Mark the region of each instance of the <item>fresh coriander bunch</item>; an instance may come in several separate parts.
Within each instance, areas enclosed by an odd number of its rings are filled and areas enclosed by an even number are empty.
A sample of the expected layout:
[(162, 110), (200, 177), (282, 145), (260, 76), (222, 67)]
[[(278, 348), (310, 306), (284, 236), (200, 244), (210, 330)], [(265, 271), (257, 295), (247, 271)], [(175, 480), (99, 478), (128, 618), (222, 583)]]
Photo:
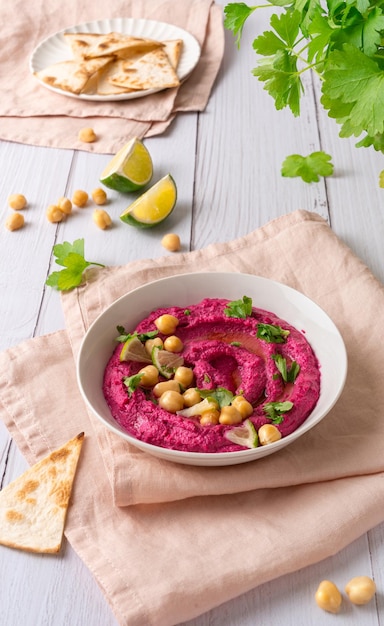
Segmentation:
[(252, 46), (258, 55), (258, 64), (252, 73), (263, 83), (265, 88), (274, 99), (277, 111), (288, 106), (295, 116), (300, 116), (300, 101), (303, 91), (302, 75), (305, 71), (314, 70), (320, 76), (322, 87), (321, 102), (328, 115), (340, 125), (340, 137), (359, 137), (358, 147), (371, 147), (384, 153), (384, 0), (329, 0), (325, 3), (318, 0), (268, 0), (263, 5), (249, 6), (242, 2), (226, 4), (225, 10), (225, 27), (233, 32), (239, 47), (245, 21), (260, 8), (278, 9), (270, 17), (270, 29), (257, 36)]

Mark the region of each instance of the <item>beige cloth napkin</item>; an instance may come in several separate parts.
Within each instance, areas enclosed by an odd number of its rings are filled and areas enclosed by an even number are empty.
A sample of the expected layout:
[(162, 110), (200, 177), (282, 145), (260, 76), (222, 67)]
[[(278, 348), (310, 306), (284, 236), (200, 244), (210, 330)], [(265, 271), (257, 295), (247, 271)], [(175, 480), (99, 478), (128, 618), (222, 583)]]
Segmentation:
[[(170, 626), (191, 618), (266, 581), (308, 565), (333, 554), (384, 519), (384, 461), (381, 444), (384, 436), (384, 423), (379, 414), (384, 398), (380, 367), (381, 339), (376, 329), (384, 323), (384, 289), (361, 261), (337, 238), (323, 219), (312, 213), (298, 211), (273, 221), (239, 240), (214, 245), (200, 251), (91, 271), (87, 285), (63, 296), (67, 329), (22, 343), (0, 355), (0, 414), (23, 454), (31, 464), (83, 429), (86, 436), (66, 526), (66, 537), (94, 575), (120, 624), (126, 626)], [(215, 270), (254, 273), (281, 281), (305, 293), (326, 310), (339, 327), (346, 343), (349, 361), (347, 385), (339, 401), (324, 421), (294, 444), (269, 457), (248, 464), (223, 468), (194, 468), (161, 461), (133, 449), (103, 428), (85, 409), (76, 386), (73, 358), (85, 329), (105, 306), (123, 293), (154, 279), (182, 272)]]
[[(204, 111), (223, 56), (224, 42), (222, 7), (215, 5), (213, 0), (119, 0), (107, 4), (102, 0), (67, 1), (49, 0), (49, 6), (45, 3), (26, 3), (22, 0), (0, 3), (0, 43), (3, 51), (0, 76), (0, 139), (43, 146), (76, 149), (101, 153), (115, 153), (126, 140), (134, 136), (142, 137), (156, 135), (165, 131), (179, 111)], [(167, 90), (142, 98), (123, 101), (95, 102), (82, 100), (57, 94), (40, 85), (29, 69), (29, 60), (34, 49), (46, 38), (63, 29), (86, 22), (121, 17), (142, 18), (166, 22), (185, 29), (195, 37), (201, 46), (201, 56), (197, 66), (180, 88)], [(85, 126), (93, 127), (99, 139), (95, 143), (87, 144), (78, 141), (78, 131)]]

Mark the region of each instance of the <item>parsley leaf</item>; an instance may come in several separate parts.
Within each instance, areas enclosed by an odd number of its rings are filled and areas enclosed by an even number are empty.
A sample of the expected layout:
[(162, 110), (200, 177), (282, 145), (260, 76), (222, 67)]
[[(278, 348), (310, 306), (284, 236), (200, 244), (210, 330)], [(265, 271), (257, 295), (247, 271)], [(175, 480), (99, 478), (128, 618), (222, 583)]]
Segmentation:
[(252, 299), (246, 296), (243, 296), (242, 300), (238, 300), (229, 302), (224, 310), (224, 314), (229, 317), (245, 319), (245, 318), (250, 316), (252, 312)]
[(242, 3), (231, 3), (224, 7), (224, 11), (225, 17), (224, 21), (224, 25), (227, 29), (231, 30), (236, 37), (236, 44), (239, 49), (244, 24), (248, 17), (252, 14), (256, 7), (248, 7), (245, 3), (241, 2)]
[[(258, 56), (257, 67), (252, 71), (273, 99), (277, 110), (289, 107), (294, 116), (300, 115), (300, 102), (303, 91), (302, 74), (309, 70), (316, 72), (321, 79), (322, 89), (321, 103), (328, 113), (340, 126), (339, 137), (364, 136), (355, 146), (360, 147), (371, 147), (384, 153), (384, 2), (375, 0), (269, 0), (268, 3), (249, 7), (244, 2), (228, 4), (224, 9), (226, 17), (224, 24), (237, 38), (238, 47), (245, 22), (254, 11), (266, 7), (280, 6), (282, 10), (271, 15), (270, 28), (254, 38), (253, 47)], [(287, 166), (287, 176), (300, 176), (308, 182), (316, 182), (319, 176), (331, 175), (331, 164), (324, 161), (323, 157), (318, 170), (318, 164), (301, 163)], [(296, 169), (300, 170), (299, 174), (291, 173)]]
[(286, 359), (279, 354), (273, 354), (272, 358), (275, 362), (276, 366), (280, 373), (284, 382), (288, 383), (289, 382), (293, 383), (295, 380), (300, 370), (300, 366), (296, 361), (292, 361), (290, 368), (287, 368), (287, 364)]
[(117, 329), (119, 333), (120, 333), (116, 339), (117, 342), (124, 343), (133, 337), (137, 337), (143, 344), (147, 339), (151, 339), (157, 336), (159, 331), (158, 330), (150, 331), (143, 333), (136, 333), (138, 332), (130, 333), (126, 333), (124, 327), (118, 325)]
[(133, 392), (137, 389), (140, 384), (141, 379), (144, 374), (140, 373), (127, 377), (123, 377), (123, 382), (127, 389), (129, 396), (131, 396)]
[(104, 265), (94, 262), (89, 262), (84, 259), (84, 239), (78, 239), (72, 244), (65, 242), (61, 244), (56, 244), (53, 248), (53, 253), (56, 258), (55, 260), (56, 264), (65, 268), (59, 271), (55, 271), (50, 274), (46, 281), (46, 285), (50, 286), (58, 290), (63, 291), (71, 290), (81, 284), (84, 270), (91, 265), (97, 265), (104, 268)]
[(319, 176), (328, 176), (333, 174), (333, 165), (330, 161), (332, 157), (322, 151), (318, 151), (312, 153), (305, 157), (298, 154), (294, 154), (287, 157), (283, 162), (281, 172), (284, 177), (300, 177), (307, 183), (319, 181)]
[(257, 323), (257, 338), (261, 339), (269, 343), (283, 343), (286, 341), (286, 337), (290, 334), (289, 330), (282, 329), (280, 326), (261, 323)]
[(234, 397), (232, 392), (227, 389), (222, 387), (217, 387), (219, 388), (209, 390), (207, 389), (198, 389), (200, 394), (203, 399), (208, 398), (213, 398), (218, 404), (220, 408), (230, 405)]
[(274, 402), (266, 403), (263, 408), (268, 417), (275, 424), (283, 423), (284, 417), (283, 413), (290, 411), (293, 407), (293, 403), (289, 401), (282, 402)]

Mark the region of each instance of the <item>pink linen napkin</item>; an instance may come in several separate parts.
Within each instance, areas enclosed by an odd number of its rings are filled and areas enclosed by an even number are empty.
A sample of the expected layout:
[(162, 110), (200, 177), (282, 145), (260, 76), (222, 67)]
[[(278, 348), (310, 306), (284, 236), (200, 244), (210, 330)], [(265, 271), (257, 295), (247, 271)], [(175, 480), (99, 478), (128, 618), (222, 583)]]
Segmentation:
[[(66, 537), (95, 576), (120, 625), (170, 626), (194, 617), (266, 581), (318, 561), (334, 553), (383, 520), (384, 464), (380, 443), (384, 434), (384, 423), (377, 417), (384, 393), (376, 363), (381, 348), (379, 335), (365, 330), (381, 326), (384, 309), (384, 289), (361, 261), (334, 235), (325, 221), (317, 215), (300, 210), (273, 221), (239, 240), (210, 246), (204, 250), (91, 271), (86, 285), (62, 297), (67, 329), (23, 343), (0, 354), (0, 415), (30, 464), (83, 429), (86, 435), (66, 527)], [(177, 273), (212, 270), (219, 266), (221, 271), (256, 273), (285, 283), (305, 293), (323, 307), (338, 325), (346, 343), (349, 362), (347, 385), (338, 403), (321, 424), (282, 451), (255, 462), (226, 468), (195, 468), (168, 463), (137, 451), (107, 431), (86, 410), (76, 386), (74, 360), (83, 332), (104, 307), (127, 290), (152, 280)]]
[[(0, 77), (0, 89), (2, 96), (0, 103), (0, 139), (50, 147), (78, 149), (97, 153), (115, 153), (125, 141), (134, 136), (140, 137), (157, 135), (165, 131), (179, 111), (204, 111), (223, 57), (224, 40), (222, 8), (214, 4), (213, 0), (162, 0), (115, 0), (111, 6), (100, 0), (86, 0), (80, 3), (73, 0), (64, 3), (59, 0), (50, 0), (49, 8), (43, 3), (26, 4), (23, 0), (0, 3), (0, 20), (2, 25), (0, 40), (4, 52)], [(81, 100), (55, 93), (43, 87), (30, 72), (29, 61), (34, 48), (48, 37), (64, 29), (86, 22), (121, 17), (143, 18), (169, 23), (186, 30), (196, 38), (201, 47), (201, 56), (195, 69), (179, 88), (169, 89), (143, 98), (121, 101), (98, 102)], [(99, 139), (90, 145), (78, 141), (78, 131), (85, 126), (91, 126)]]

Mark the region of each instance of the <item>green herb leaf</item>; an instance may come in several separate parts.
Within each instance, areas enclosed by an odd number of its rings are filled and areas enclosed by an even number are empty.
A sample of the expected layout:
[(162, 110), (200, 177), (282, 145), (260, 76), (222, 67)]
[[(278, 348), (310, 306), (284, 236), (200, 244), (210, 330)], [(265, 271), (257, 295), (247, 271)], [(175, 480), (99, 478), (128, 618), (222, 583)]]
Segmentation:
[(80, 239), (71, 244), (65, 241), (61, 244), (56, 244), (53, 248), (53, 253), (56, 258), (55, 263), (66, 269), (52, 272), (48, 277), (46, 281), (47, 285), (59, 290), (64, 291), (70, 290), (81, 284), (84, 270), (91, 265), (97, 265), (104, 268), (104, 265), (94, 262), (89, 262), (84, 259), (84, 239)]
[(225, 28), (232, 31), (236, 39), (236, 44), (239, 49), (244, 24), (248, 17), (252, 14), (256, 7), (248, 7), (245, 3), (241, 2), (242, 3), (231, 3), (225, 6), (224, 11), (225, 16), (224, 23)]
[(286, 359), (279, 354), (273, 354), (272, 357), (276, 364), (276, 366), (280, 373), (284, 382), (288, 383), (293, 383), (295, 380), (300, 370), (300, 366), (296, 361), (292, 361), (290, 368), (287, 368), (287, 364)]
[(307, 183), (319, 181), (319, 176), (328, 176), (333, 174), (333, 164), (330, 162), (331, 156), (321, 151), (311, 153), (311, 154), (306, 157), (296, 154), (290, 155), (284, 160), (281, 171), (282, 175), (286, 177), (300, 177)]
[(209, 390), (205, 389), (198, 389), (200, 394), (203, 399), (208, 398), (213, 398), (218, 404), (220, 408), (230, 405), (234, 397), (233, 393), (227, 389), (222, 387), (217, 387), (219, 388)]
[(117, 329), (120, 334), (116, 339), (117, 342), (124, 343), (133, 337), (137, 337), (142, 343), (157, 336), (159, 331), (158, 330), (150, 331), (143, 333), (139, 333), (135, 332), (133, 333), (126, 333), (126, 332), (123, 326), (118, 326)]
[(224, 310), (224, 314), (229, 317), (245, 319), (245, 318), (250, 316), (252, 312), (252, 299), (246, 296), (243, 296), (242, 300), (238, 300), (229, 302)]
[(125, 377), (123, 378), (123, 382), (127, 389), (129, 396), (131, 396), (133, 392), (137, 389), (140, 384), (141, 379), (144, 375), (139, 373), (129, 377)]
[(290, 331), (281, 328), (280, 326), (261, 323), (257, 323), (257, 338), (261, 339), (269, 343), (284, 343), (287, 337), (290, 333)]
[(278, 424), (283, 422), (284, 418), (283, 414), (291, 410), (293, 406), (293, 403), (289, 401), (282, 402), (274, 402), (266, 403), (263, 408), (268, 417), (274, 424)]

